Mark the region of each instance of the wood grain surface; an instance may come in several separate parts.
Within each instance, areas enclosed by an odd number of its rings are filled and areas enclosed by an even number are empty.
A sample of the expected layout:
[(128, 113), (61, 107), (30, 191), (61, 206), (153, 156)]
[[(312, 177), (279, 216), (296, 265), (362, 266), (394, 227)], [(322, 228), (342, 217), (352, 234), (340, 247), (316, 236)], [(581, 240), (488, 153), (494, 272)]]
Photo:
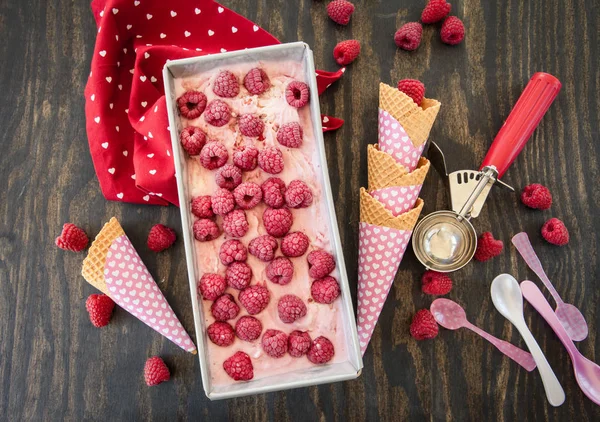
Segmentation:
[[(526, 305), (526, 319), (566, 392), (566, 402), (559, 409), (549, 406), (538, 374), (526, 372), (470, 331), (442, 331), (434, 341), (415, 342), (408, 334), (409, 320), (417, 309), (429, 307), (432, 299), (420, 293), (419, 280), (423, 269), (408, 250), (365, 357), (363, 375), (355, 381), (209, 403), (203, 392), (197, 359), (142, 325), (124, 310), (117, 309), (108, 328), (92, 328), (83, 303), (94, 290), (79, 275), (83, 255), (61, 251), (52, 244), (64, 221), (77, 223), (93, 236), (113, 214), (120, 221), (188, 331), (194, 333), (182, 241), (161, 255), (150, 252), (144, 244), (151, 225), (161, 222), (182, 231), (176, 207), (153, 207), (107, 202), (100, 193), (86, 142), (83, 90), (88, 73), (96, 32), (88, 0), (0, 0), (0, 129), (0, 420), (244, 420), (248, 421), (483, 420), (600, 420), (600, 409), (579, 391), (567, 353), (541, 317)], [(397, 50), (391, 38), (401, 23), (417, 20), (425, 0), (387, 1), (356, 1), (356, 11), (347, 27), (336, 26), (326, 17), (326, 0), (224, 0), (224, 4), (258, 23), (283, 41), (303, 40), (313, 47), (318, 68), (335, 70), (331, 49), (341, 40), (355, 38), (363, 43), (360, 58), (349, 67), (344, 77), (321, 97), (322, 112), (346, 119), (342, 129), (325, 137), (337, 214), (350, 280), (356, 282), (358, 230), (358, 189), (367, 184), (366, 145), (376, 142), (378, 81), (394, 84), (401, 78), (418, 78), (427, 85), (427, 95), (441, 100), (442, 110), (430, 136), (445, 150), (450, 169), (476, 168), (530, 76), (537, 71), (551, 72), (563, 82), (563, 89), (531, 140), (503, 180), (519, 189), (535, 181), (550, 186), (555, 202), (549, 211), (526, 210), (515, 194), (495, 189), (475, 225), (479, 232), (490, 230), (505, 243), (504, 254), (486, 263), (473, 263), (453, 275), (455, 286), (448, 297), (464, 305), (470, 320), (493, 334), (525, 348), (516, 330), (494, 309), (489, 296), (490, 281), (504, 271), (518, 278), (538, 281), (510, 244), (510, 237), (520, 231), (528, 232), (547, 272), (565, 301), (578, 305), (588, 321), (591, 335), (577, 346), (589, 359), (600, 360), (598, 330), (600, 211), (599, 128), (600, 122), (600, 6), (596, 0), (454, 0), (452, 10), (466, 22), (466, 42), (453, 48), (441, 43), (437, 26), (426, 26), (420, 48), (412, 53)], [(141, 374), (147, 357), (160, 353), (173, 371), (172, 382), (147, 389)], [(562, 218), (570, 230), (571, 242), (562, 248), (545, 243), (538, 230), (549, 217)], [(431, 171), (422, 192), (426, 213), (447, 207), (442, 181)]]

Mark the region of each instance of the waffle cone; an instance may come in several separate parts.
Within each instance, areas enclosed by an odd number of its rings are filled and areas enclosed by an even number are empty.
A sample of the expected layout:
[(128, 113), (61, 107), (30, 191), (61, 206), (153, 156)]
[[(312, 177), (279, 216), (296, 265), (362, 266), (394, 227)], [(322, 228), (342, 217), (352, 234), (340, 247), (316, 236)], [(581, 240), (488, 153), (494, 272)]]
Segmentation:
[(360, 190), (360, 221), (370, 224), (379, 226), (388, 227), (400, 230), (412, 231), (418, 219), (424, 204), (422, 199), (417, 199), (415, 206), (411, 211), (395, 216), (378, 201), (374, 198), (362, 187)]
[(395, 159), (390, 155), (379, 150), (378, 145), (368, 145), (368, 176), (369, 190), (379, 189), (378, 188), (397, 185), (403, 177), (408, 174), (407, 169), (401, 165), (397, 163)]

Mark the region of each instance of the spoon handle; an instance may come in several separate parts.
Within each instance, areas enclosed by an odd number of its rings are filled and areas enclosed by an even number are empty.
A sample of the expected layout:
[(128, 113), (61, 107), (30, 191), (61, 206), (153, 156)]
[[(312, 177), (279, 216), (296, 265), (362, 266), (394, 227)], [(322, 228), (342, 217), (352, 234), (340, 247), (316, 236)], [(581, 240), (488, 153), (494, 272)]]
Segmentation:
[(468, 322), (465, 327), (471, 330), (487, 340), (497, 348), (498, 350), (530, 372), (535, 369), (536, 363), (531, 354), (521, 349), (506, 341), (499, 339), (476, 326)]

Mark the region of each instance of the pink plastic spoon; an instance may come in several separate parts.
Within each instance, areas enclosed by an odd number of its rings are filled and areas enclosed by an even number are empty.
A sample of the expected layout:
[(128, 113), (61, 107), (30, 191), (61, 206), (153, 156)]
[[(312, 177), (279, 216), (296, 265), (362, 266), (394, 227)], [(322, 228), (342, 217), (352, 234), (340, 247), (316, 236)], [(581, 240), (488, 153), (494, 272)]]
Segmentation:
[(532, 371), (536, 368), (536, 364), (531, 354), (519, 348), (508, 342), (499, 339), (484, 331), (471, 323), (467, 320), (465, 311), (461, 306), (452, 300), (440, 298), (433, 301), (430, 310), (438, 323), (445, 328), (451, 330), (455, 330), (462, 327), (467, 328), (476, 333), (487, 340), (503, 353), (528, 371)]
[(527, 264), (541, 280), (546, 288), (549, 290), (557, 305), (555, 311), (556, 315), (572, 341), (583, 341), (588, 335), (588, 326), (583, 316), (577, 307), (573, 305), (565, 303), (563, 301), (553, 286), (542, 267), (541, 263), (532, 246), (526, 233), (522, 232), (516, 235), (512, 238), (512, 242), (520, 253)]

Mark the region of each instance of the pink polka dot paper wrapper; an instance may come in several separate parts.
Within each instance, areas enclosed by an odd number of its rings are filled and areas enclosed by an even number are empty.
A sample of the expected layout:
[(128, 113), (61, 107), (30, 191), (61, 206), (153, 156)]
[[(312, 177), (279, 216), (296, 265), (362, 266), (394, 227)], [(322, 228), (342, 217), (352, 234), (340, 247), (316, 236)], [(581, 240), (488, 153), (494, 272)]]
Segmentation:
[(370, 194), (381, 203), (395, 216), (397, 216), (413, 209), (421, 191), (422, 185), (415, 185), (411, 186), (395, 186), (371, 191)]
[(389, 154), (400, 164), (406, 168), (408, 172), (412, 172), (417, 166), (424, 149), (425, 143), (417, 147), (415, 147), (405, 130), (400, 123), (385, 110), (379, 109), (379, 121), (378, 142), (380, 150)]

